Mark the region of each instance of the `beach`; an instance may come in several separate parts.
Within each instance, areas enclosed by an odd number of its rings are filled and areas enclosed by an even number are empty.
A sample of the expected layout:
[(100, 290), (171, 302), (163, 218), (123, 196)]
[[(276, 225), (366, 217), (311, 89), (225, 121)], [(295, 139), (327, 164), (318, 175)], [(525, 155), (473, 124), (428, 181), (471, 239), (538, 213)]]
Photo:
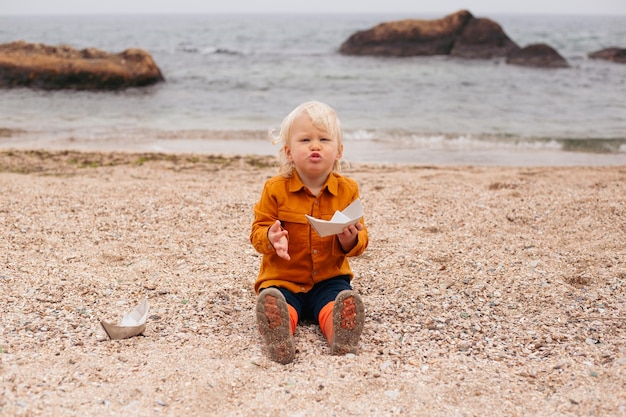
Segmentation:
[[(317, 326), (306, 322), (296, 329), (296, 360), (285, 366), (267, 360), (255, 322), (253, 285), (261, 259), (249, 242), (253, 211), (265, 179), (277, 173), (274, 156), (5, 149), (0, 151), (0, 394), (1, 416), (115, 415), (314, 416), (322, 415), (507, 416), (617, 416), (626, 414), (626, 165), (540, 167), (354, 163), (342, 172), (358, 181), (371, 243), (362, 257), (351, 258), (355, 290), (361, 294), (367, 310), (364, 331), (357, 355), (332, 356)], [(109, 340), (99, 322), (115, 323), (146, 298), (151, 306), (143, 335), (121, 340)]]

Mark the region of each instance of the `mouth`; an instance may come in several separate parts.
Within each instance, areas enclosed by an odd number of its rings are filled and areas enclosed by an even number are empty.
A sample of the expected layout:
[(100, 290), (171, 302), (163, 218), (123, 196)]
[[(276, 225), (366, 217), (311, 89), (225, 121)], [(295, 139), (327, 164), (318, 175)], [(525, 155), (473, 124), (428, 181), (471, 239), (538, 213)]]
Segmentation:
[(317, 152), (313, 152), (312, 154), (311, 152), (310, 159), (317, 160), (321, 159), (321, 154)]

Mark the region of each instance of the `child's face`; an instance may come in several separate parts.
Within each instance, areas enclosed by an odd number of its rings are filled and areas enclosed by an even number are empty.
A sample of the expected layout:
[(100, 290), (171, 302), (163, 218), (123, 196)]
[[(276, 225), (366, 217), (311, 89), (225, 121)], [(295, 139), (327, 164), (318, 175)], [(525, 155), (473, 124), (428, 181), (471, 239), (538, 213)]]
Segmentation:
[(289, 160), (293, 161), (299, 174), (312, 178), (326, 177), (330, 174), (336, 161), (342, 157), (343, 145), (338, 143), (338, 138), (330, 135), (314, 126), (310, 117), (306, 113), (302, 113), (295, 118), (290, 133), (290, 137), (284, 148), (285, 154)]

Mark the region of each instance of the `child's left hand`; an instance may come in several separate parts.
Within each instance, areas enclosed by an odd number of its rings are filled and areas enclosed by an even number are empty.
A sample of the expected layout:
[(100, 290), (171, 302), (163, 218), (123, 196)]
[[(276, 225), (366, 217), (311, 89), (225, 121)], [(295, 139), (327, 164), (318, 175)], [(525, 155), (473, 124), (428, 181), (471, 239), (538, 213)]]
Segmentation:
[(355, 246), (357, 242), (358, 232), (364, 229), (363, 225), (359, 221), (356, 224), (345, 227), (342, 232), (337, 235), (341, 246), (344, 252), (348, 252)]

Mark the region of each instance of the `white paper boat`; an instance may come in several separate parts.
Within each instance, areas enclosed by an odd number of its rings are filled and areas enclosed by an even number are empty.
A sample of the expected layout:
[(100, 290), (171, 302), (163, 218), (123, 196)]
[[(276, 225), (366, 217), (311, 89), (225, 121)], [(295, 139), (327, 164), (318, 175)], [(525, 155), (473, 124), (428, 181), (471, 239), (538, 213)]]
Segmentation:
[(304, 215), (319, 236), (323, 237), (342, 233), (345, 227), (355, 224), (361, 220), (364, 214), (363, 209), (360, 199), (357, 199), (342, 211), (336, 211), (331, 220), (326, 220), (318, 219), (308, 215)]
[(140, 334), (146, 329), (146, 321), (149, 310), (149, 304), (147, 298), (132, 311), (124, 316), (120, 323), (116, 325), (103, 321), (100, 323), (111, 340), (115, 340), (129, 338)]

